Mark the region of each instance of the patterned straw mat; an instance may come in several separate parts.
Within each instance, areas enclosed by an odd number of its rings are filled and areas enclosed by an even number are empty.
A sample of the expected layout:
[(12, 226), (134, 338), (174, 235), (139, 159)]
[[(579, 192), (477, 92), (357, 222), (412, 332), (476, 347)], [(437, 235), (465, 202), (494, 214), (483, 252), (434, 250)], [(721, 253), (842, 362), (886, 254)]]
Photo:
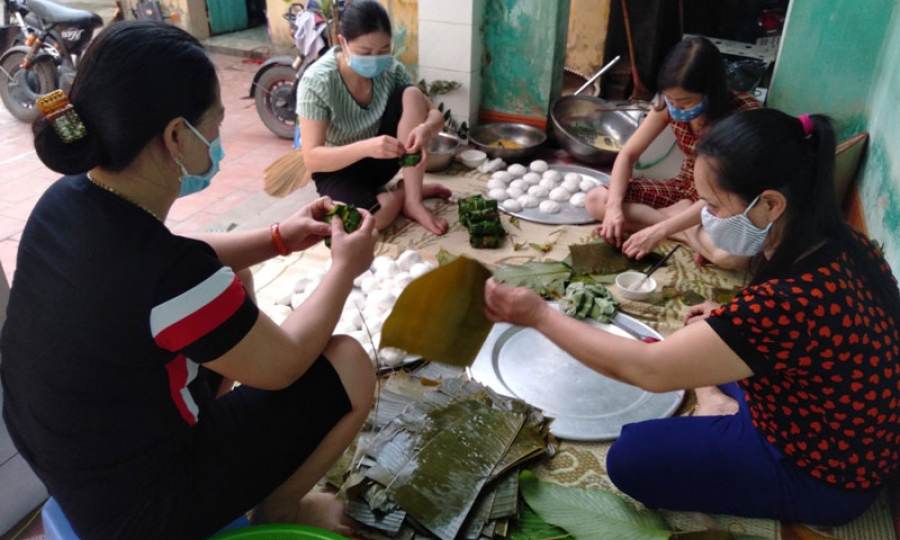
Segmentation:
[[(522, 264), (531, 260), (559, 261), (569, 255), (569, 245), (594, 241), (593, 230), (596, 225), (543, 225), (502, 216), (503, 224), (509, 236), (499, 249), (477, 249), (469, 247), (467, 230), (458, 221), (456, 200), (483, 192), (488, 176), (455, 164), (443, 174), (426, 174), (426, 181), (441, 182), (453, 192), (450, 201), (430, 200), (427, 205), (451, 224), (448, 233), (440, 237), (432, 235), (416, 224), (402, 217), (383, 232), (376, 254), (395, 257), (407, 249), (416, 250), (427, 260), (435, 261), (440, 250), (478, 260), (490, 268), (506, 264)], [(641, 320), (666, 335), (680, 327), (688, 306), (683, 300), (684, 295), (715, 299), (746, 283), (743, 272), (727, 272), (711, 267), (698, 267), (693, 261), (693, 252), (681, 248), (654, 276), (660, 285), (656, 296), (644, 303), (619, 298), (621, 310)], [(563, 485), (606, 489), (616, 491), (605, 471), (606, 454), (611, 443), (591, 443), (564, 441), (555, 457), (535, 467), (535, 473), (542, 479)], [(271, 260), (254, 268), (254, 278), (260, 307), (265, 311), (291, 293), (297, 281), (311, 269), (323, 269), (330, 257), (330, 250), (321, 245), (305, 252)], [(663, 516), (674, 529), (687, 531), (707, 529), (714, 526), (739, 534), (754, 535), (775, 540), (788, 539), (790, 535), (782, 536), (782, 525), (775, 521), (663, 511)], [(818, 531), (842, 540), (896, 540), (889, 498), (885, 493), (864, 516), (843, 527)]]

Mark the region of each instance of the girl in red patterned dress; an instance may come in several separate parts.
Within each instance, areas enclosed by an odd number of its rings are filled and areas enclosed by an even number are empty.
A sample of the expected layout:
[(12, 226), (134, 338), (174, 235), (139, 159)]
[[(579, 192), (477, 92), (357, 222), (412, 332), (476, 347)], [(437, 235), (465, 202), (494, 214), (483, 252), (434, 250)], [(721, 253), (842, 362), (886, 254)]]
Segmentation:
[[(728, 91), (723, 60), (715, 45), (704, 37), (685, 38), (669, 53), (659, 73), (658, 86), (661, 94), (657, 103), (623, 147), (615, 161), (608, 188), (591, 190), (587, 195), (586, 207), (592, 216), (603, 222), (595, 231), (607, 242), (621, 248), (629, 257), (642, 258), (666, 238), (688, 243), (700, 257), (726, 268), (744, 267), (747, 258), (732, 256), (716, 249), (699, 230), (702, 203), (697, 200), (693, 171), (697, 144), (713, 122), (734, 111), (760, 108), (760, 104), (751, 94)], [(670, 124), (674, 132), (678, 145), (685, 158), (677, 177), (669, 179), (632, 179), (632, 171), (640, 156)]]
[(649, 507), (838, 526), (863, 514), (900, 467), (900, 292), (891, 269), (878, 249), (842, 219), (834, 187), (835, 132), (825, 117), (802, 115), (799, 119), (768, 108), (732, 114), (712, 127), (698, 148), (695, 172), (704, 228), (718, 249), (751, 259), (752, 282), (725, 305), (706, 303), (689, 309), (685, 326), (655, 344), (620, 337), (565, 315), (531, 291), (488, 281), (486, 288), (487, 313), (491, 320), (535, 328), (585, 365), (605, 375), (652, 392), (696, 388), (697, 406), (692, 415), (626, 424), (607, 455), (607, 473), (617, 488)]

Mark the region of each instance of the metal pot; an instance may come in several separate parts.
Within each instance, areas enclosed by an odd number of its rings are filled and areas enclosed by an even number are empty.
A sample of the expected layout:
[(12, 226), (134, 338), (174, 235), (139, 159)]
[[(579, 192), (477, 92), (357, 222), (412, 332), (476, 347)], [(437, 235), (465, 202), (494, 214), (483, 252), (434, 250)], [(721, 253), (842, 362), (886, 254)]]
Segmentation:
[(643, 116), (649, 108), (649, 103), (617, 103), (590, 96), (572, 95), (559, 98), (551, 105), (550, 115), (553, 133), (558, 143), (576, 159), (585, 163), (596, 165), (612, 164), (621, 148), (637, 128)]
[[(523, 123), (512, 123), (499, 122), (478, 125), (471, 129), (468, 136), (469, 143), (476, 148), (486, 153), (490, 159), (501, 158), (506, 161), (520, 161), (532, 156), (546, 140), (546, 133), (538, 128)], [(499, 140), (513, 141), (519, 147), (513, 148), (504, 148), (496, 145)]]

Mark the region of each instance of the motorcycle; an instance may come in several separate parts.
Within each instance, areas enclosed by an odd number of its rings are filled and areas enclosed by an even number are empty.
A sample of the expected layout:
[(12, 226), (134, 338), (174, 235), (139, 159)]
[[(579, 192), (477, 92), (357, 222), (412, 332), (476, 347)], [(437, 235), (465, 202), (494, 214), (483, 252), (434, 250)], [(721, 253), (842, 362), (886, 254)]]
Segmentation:
[(265, 61), (254, 75), (248, 97), (254, 99), (259, 116), (268, 129), (280, 138), (291, 139), (295, 138), (296, 122), (296, 97), (300, 79), (307, 68), (329, 49), (327, 30), (332, 22), (323, 15), (322, 10), (314, 0), (310, 0), (307, 6), (296, 3), (290, 5), (287, 13), (282, 16), (288, 21), (298, 51), (296, 56), (276, 56)]
[(36, 99), (56, 89), (68, 92), (71, 87), (81, 55), (91, 40), (95, 30), (104, 25), (100, 16), (89, 11), (73, 8), (47, 0), (4, 0), (5, 11), (10, 23), (2, 27), (2, 40), (5, 50), (0, 57), (0, 99), (14, 117), (25, 122), (32, 122), (41, 114), (35, 104)]

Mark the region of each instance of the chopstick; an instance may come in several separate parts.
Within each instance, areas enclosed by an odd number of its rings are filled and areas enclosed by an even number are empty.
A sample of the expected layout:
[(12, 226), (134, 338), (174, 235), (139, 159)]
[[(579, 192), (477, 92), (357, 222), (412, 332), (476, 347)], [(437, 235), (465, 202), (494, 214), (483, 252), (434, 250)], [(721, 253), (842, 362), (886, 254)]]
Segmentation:
[(638, 291), (643, 285), (653, 272), (654, 272), (660, 267), (680, 248), (682, 244), (676, 244), (676, 246), (668, 252), (665, 256), (649, 268), (645, 273), (644, 277), (635, 284), (628, 288), (633, 291)]

